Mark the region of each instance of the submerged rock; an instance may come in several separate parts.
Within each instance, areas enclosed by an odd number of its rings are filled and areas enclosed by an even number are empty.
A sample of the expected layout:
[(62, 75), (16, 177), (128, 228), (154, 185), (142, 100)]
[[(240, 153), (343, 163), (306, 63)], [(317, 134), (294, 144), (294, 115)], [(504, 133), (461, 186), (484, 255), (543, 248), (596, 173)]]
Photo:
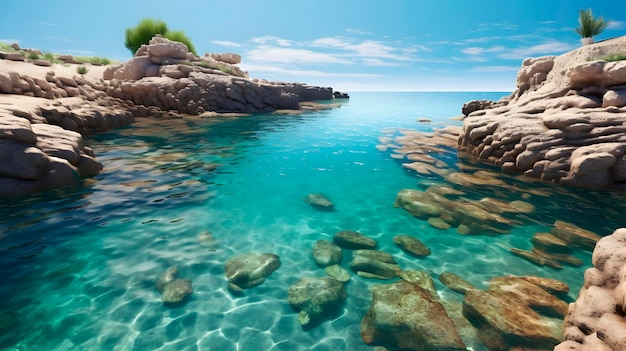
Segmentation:
[(324, 267), (340, 263), (342, 259), (342, 255), (341, 248), (333, 243), (325, 240), (318, 240), (314, 245), (312, 252), (315, 263), (318, 267)]
[(336, 264), (334, 265), (328, 266), (324, 268), (324, 270), (328, 276), (329, 276), (343, 283), (348, 282), (351, 278), (350, 274), (348, 271)]
[(431, 253), (430, 249), (423, 244), (419, 239), (406, 235), (398, 235), (393, 238), (393, 242), (400, 248), (411, 255), (418, 257), (424, 257), (430, 255)]
[(166, 285), (163, 291), (162, 301), (165, 303), (178, 303), (184, 300), (185, 298), (193, 293), (192, 284), (191, 280), (185, 279), (176, 279), (170, 283)]
[(470, 321), (477, 331), (478, 337), (489, 350), (533, 349), (546, 350), (551, 349), (560, 342), (563, 334), (562, 325), (562, 319), (567, 312), (567, 303), (546, 291), (544, 288), (519, 277), (509, 276), (491, 279), (488, 290), (469, 289), (465, 294), (463, 305), (463, 314)]
[(330, 277), (324, 277), (322, 278), (305, 278), (299, 281), (290, 287), (288, 293), (288, 298), (289, 302), (293, 308), (299, 311), (298, 320), (302, 326), (316, 323), (325, 316), (334, 313), (341, 305), (347, 297), (346, 289), (340, 281)]
[(550, 233), (566, 242), (569, 246), (586, 250), (591, 251), (593, 250), (598, 240), (602, 237), (591, 231), (579, 227), (573, 224), (558, 220), (553, 225)]
[(253, 287), (262, 284), (275, 270), (279, 268), (281, 264), (280, 259), (277, 255), (266, 253), (247, 253), (236, 256), (227, 261), (225, 265), (225, 273), (226, 277), (229, 281), (229, 289), (234, 292)]
[(333, 208), (335, 204), (331, 201), (324, 195), (320, 193), (311, 193), (313, 194), (309, 194), (304, 198), (304, 202), (316, 208), (328, 210)]
[[(400, 267), (394, 262), (389, 262), (385, 253), (379, 254), (375, 251), (371, 252), (373, 250), (356, 250), (354, 253), (353, 258), (349, 266), (360, 275), (364, 277), (384, 279), (390, 279), (396, 277), (401, 271)], [(379, 260), (380, 257), (384, 260)]]
[(215, 243), (215, 238), (210, 232), (206, 231), (199, 233), (197, 239), (198, 243), (204, 246), (213, 246)]
[(163, 292), (166, 286), (178, 278), (178, 270), (176, 266), (172, 266), (163, 272), (158, 278), (156, 284), (156, 288), (161, 292)]
[(377, 244), (375, 240), (367, 237), (357, 232), (353, 231), (340, 231), (335, 234), (333, 238), (333, 242), (341, 248), (354, 250), (361, 249), (374, 249)]
[(473, 285), (457, 275), (449, 272), (442, 272), (439, 276), (439, 280), (445, 285), (452, 290), (460, 293), (464, 294), (471, 289), (476, 289)]
[(400, 278), (412, 284), (416, 285), (425, 290), (429, 292), (433, 297), (437, 298), (437, 293), (435, 288), (434, 283), (429, 273), (425, 271), (413, 270), (405, 270), (397, 274)]
[(413, 284), (403, 281), (386, 285), (375, 285), (372, 289), (372, 300), (371, 305), (361, 324), (361, 336), (366, 344), (386, 347), (390, 349), (425, 350), (467, 350), (455, 326), (443, 306), (432, 297), (431, 293)]

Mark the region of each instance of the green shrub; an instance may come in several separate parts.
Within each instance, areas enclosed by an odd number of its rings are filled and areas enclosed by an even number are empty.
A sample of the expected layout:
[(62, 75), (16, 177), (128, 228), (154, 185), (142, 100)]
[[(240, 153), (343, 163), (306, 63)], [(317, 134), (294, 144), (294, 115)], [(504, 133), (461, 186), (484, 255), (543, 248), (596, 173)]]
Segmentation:
[(134, 55), (143, 44), (147, 44), (157, 33), (173, 41), (184, 43), (192, 53), (197, 56), (197, 53), (189, 37), (182, 31), (169, 31), (167, 24), (163, 21), (150, 18), (143, 18), (136, 27), (126, 29), (125, 36), (125, 45), (131, 52)]
[(88, 69), (84, 66), (81, 65), (76, 68), (77, 73), (81, 75), (83, 75), (87, 73), (88, 71)]
[(91, 57), (92, 56), (75, 56), (74, 59), (75, 60), (82, 63), (89, 63), (93, 65), (106, 65), (111, 64), (111, 60), (107, 58), (95, 56)]
[(163, 36), (166, 38), (173, 41), (180, 42), (186, 45), (189, 51), (193, 53), (194, 55), (198, 56), (194, 46), (193, 45), (190, 38), (182, 31), (169, 31)]
[(604, 20), (603, 15), (596, 19), (593, 16), (591, 8), (587, 10), (580, 10), (579, 15), (579, 27), (575, 28), (576, 33), (577, 33), (583, 38), (590, 38), (598, 35), (608, 26), (609, 22)]
[(612, 54), (601, 57), (598, 59), (610, 62), (617, 61), (626, 60), (626, 53), (619, 53), (617, 54)]
[(44, 53), (44, 59), (52, 63), (54, 63), (55, 59), (53, 54), (49, 52), (45, 52), (47, 53)]
[(27, 54), (27, 57), (32, 60), (36, 60), (39, 59), (39, 55), (37, 53), (33, 52)]

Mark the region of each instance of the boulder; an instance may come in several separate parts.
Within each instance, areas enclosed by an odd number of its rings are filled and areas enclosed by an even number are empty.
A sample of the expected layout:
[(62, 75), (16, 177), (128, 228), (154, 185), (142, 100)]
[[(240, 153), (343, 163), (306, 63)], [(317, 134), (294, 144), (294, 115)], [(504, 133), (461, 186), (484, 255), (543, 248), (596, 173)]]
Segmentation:
[(330, 277), (324, 277), (322, 278), (305, 278), (299, 281), (290, 287), (288, 293), (288, 299), (291, 306), (297, 311), (299, 311), (298, 320), (302, 326), (306, 326), (312, 324), (317, 324), (324, 317), (336, 313), (346, 299), (347, 295), (344, 285), (339, 281)]
[(418, 257), (424, 257), (430, 255), (431, 253), (430, 249), (423, 244), (420, 240), (411, 236), (405, 235), (398, 235), (393, 237), (393, 242), (400, 248), (411, 255)]
[(464, 294), (468, 291), (475, 288), (473, 285), (457, 275), (453, 273), (443, 271), (439, 276), (439, 280), (450, 289), (459, 293)]
[(341, 231), (336, 233), (333, 237), (333, 242), (340, 247), (346, 249), (354, 250), (361, 249), (374, 249), (377, 245), (375, 240), (367, 237), (358, 232), (354, 231)]
[(348, 282), (351, 278), (350, 274), (348, 271), (336, 264), (332, 265), (331, 265), (324, 268), (325, 273), (329, 276), (343, 283), (344, 283)]
[(374, 346), (382, 346), (390, 349), (417, 350), (466, 350), (465, 346), (455, 326), (442, 305), (432, 297), (429, 292), (415, 285), (404, 281), (386, 285), (375, 285), (372, 289), (372, 301), (370, 307), (361, 323), (361, 336), (366, 344)]
[(166, 286), (178, 278), (178, 270), (176, 266), (172, 266), (164, 271), (157, 279), (156, 286), (157, 290), (161, 292), (163, 292)]
[(113, 78), (121, 80), (139, 80), (145, 77), (148, 67), (152, 64), (149, 58), (145, 56), (141, 56), (139, 57), (135, 57), (124, 64), (113, 72)]
[(435, 288), (434, 283), (429, 273), (425, 271), (415, 270), (404, 270), (398, 274), (398, 277), (425, 290), (430, 293), (432, 297), (437, 298), (437, 292)]
[(341, 248), (331, 242), (324, 240), (318, 240), (314, 245), (312, 252), (315, 263), (318, 267), (326, 267), (331, 265), (335, 265), (341, 262), (342, 256)]
[(224, 62), (230, 64), (237, 64), (241, 63), (241, 56), (237, 54), (229, 53), (216, 54), (218, 53), (212, 53), (208, 56), (210, 57), (217, 61)]
[(311, 193), (313, 194), (309, 194), (304, 198), (304, 202), (316, 208), (323, 209), (332, 209), (334, 206), (333, 202), (328, 199), (327, 197), (322, 194), (318, 193)]
[(193, 293), (192, 284), (191, 280), (185, 279), (176, 279), (166, 285), (163, 291), (162, 301), (165, 303), (169, 303), (173, 304), (177, 303), (182, 302), (185, 298)]
[(466, 291), (463, 303), (463, 314), (476, 329), (479, 339), (490, 350), (533, 349), (550, 350), (561, 341), (563, 332), (561, 319), (567, 311), (567, 304), (541, 287), (519, 277), (509, 276), (491, 279), (488, 290), (470, 289)]
[(390, 255), (383, 252), (371, 250), (355, 250), (353, 253), (353, 258), (349, 266), (360, 275), (365, 276), (361, 273), (366, 273), (365, 277), (384, 279), (390, 279), (396, 277), (401, 271), (400, 267), (398, 266)]
[(237, 256), (228, 260), (225, 265), (225, 275), (229, 282), (228, 288), (233, 292), (236, 292), (257, 286), (263, 283), (273, 272), (279, 268), (281, 264), (280, 259), (277, 255), (266, 253), (245, 253)]

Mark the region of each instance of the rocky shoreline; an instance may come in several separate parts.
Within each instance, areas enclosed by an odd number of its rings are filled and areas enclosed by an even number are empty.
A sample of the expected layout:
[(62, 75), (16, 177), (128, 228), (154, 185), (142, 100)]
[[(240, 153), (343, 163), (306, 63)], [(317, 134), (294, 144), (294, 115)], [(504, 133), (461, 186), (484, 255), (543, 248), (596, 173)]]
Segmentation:
[(57, 74), (49, 62), (43, 67), (43, 59), (24, 63), (24, 57), (14, 53), (2, 55), (3, 59), (15, 65), (4, 65), (0, 77), (0, 198), (28, 194), (51, 188), (75, 184), (82, 178), (98, 174), (102, 167), (91, 150), (83, 144), (82, 134), (101, 132), (132, 124), (137, 117), (178, 118), (182, 115), (211, 116), (217, 113), (265, 113), (283, 110), (299, 110), (303, 101), (334, 100), (333, 88), (311, 86), (300, 83), (270, 82), (251, 78), (237, 66), (241, 59), (237, 54), (208, 54), (203, 57), (197, 57), (190, 53), (185, 45), (157, 36), (139, 50), (134, 58), (122, 65), (114, 65), (99, 69), (103, 76)]
[(499, 101), (472, 101), (463, 106), (465, 117), (457, 148), (487, 163), (493, 164), (508, 172), (522, 173), (526, 176), (569, 186), (594, 189), (626, 188), (626, 60), (610, 62), (602, 59), (608, 55), (626, 52), (626, 37), (621, 37), (578, 48), (557, 57), (553, 56), (525, 59), (517, 77), (517, 89), (509, 96)]

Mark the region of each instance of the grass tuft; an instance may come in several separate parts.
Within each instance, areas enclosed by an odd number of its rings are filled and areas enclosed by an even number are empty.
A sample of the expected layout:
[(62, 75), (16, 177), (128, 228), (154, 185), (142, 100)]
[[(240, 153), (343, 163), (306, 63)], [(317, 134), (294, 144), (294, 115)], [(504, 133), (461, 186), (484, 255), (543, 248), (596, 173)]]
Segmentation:
[(84, 66), (81, 65), (76, 68), (77, 73), (81, 75), (83, 75), (87, 73), (88, 71), (88, 69)]

